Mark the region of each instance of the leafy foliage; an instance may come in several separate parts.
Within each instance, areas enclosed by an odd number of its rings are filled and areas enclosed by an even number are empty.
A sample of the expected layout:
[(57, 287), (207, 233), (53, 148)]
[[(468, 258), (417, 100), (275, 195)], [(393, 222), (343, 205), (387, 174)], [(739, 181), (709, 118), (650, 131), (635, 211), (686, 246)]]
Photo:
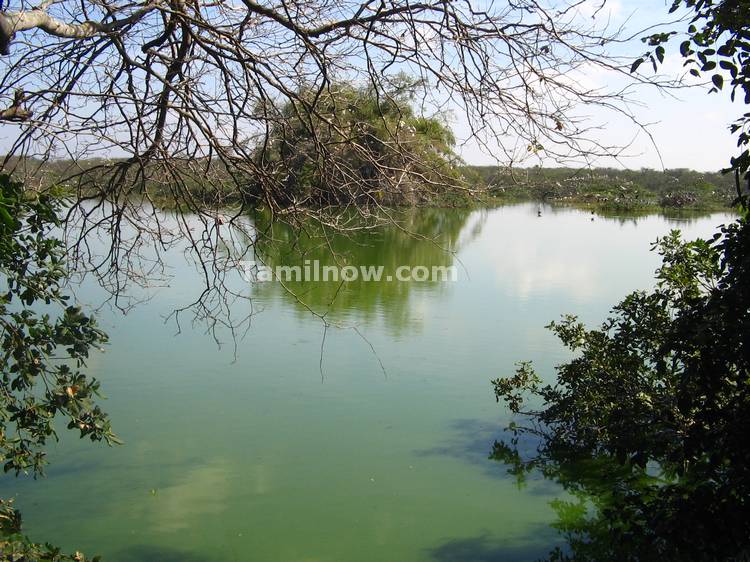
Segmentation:
[[(384, 93), (369, 87), (357, 87), (346, 84), (335, 84), (325, 91), (301, 88), (296, 102), (291, 102), (282, 108), (267, 136), (256, 152), (257, 164), (278, 180), (275, 195), (290, 204), (345, 204), (353, 201), (364, 204), (398, 204), (424, 202), (442, 196), (448, 191), (460, 192), (464, 186), (456, 166), (460, 161), (453, 151), (455, 139), (449, 127), (441, 116), (427, 117), (415, 114), (412, 103), (421, 83), (399, 75)], [(248, 193), (251, 197), (261, 197), (260, 186), (255, 186), (250, 182)], [(266, 115), (275, 109), (261, 105), (256, 111)], [(327, 164), (334, 161), (338, 163), (334, 168)]]
[[(62, 290), (66, 277), (64, 245), (51, 234), (51, 229), (59, 225), (55, 200), (51, 196), (41, 195), (33, 200), (27, 200), (21, 186), (4, 176), (2, 180), (2, 197), (0, 201), (0, 267), (8, 290), (0, 297), (2, 392), (0, 396), (0, 457), (5, 471), (41, 473), (44, 461), (43, 447), (50, 437), (56, 437), (53, 421), (57, 415), (66, 417), (69, 429), (77, 429), (82, 437), (112, 443), (115, 439), (106, 416), (93, 401), (99, 390), (99, 383), (80, 371), (91, 351), (107, 341), (107, 337), (80, 308), (68, 304), (69, 298)], [(43, 384), (43, 393), (38, 391), (38, 384)]]
[[(4, 174), (0, 179), (0, 270), (6, 289), (0, 297), (0, 365), (2, 372), (0, 383), (0, 461), (5, 472), (42, 474), (45, 461), (44, 448), (50, 438), (57, 439), (55, 420), (61, 418), (67, 421), (67, 427), (94, 441), (117, 442), (107, 417), (94, 400), (99, 390), (99, 382), (82, 372), (89, 354), (107, 341), (107, 337), (97, 326), (93, 318), (71, 304), (63, 286), (67, 278), (64, 246), (52, 231), (61, 225), (57, 216), (59, 201), (51, 195), (32, 195)], [(20, 515), (6, 503), (0, 503), (0, 545), (5, 560), (84, 560), (80, 554), (77, 558), (62, 558), (54, 547), (34, 545), (20, 535)]]
[[(674, 31), (657, 33), (643, 39), (650, 47), (654, 47), (633, 63), (630, 71), (634, 73), (645, 60), (650, 60), (655, 71), (664, 58), (666, 43), (676, 36), (682, 37), (679, 51), (690, 74), (696, 77), (709, 76), (711, 81), (711, 92), (718, 92), (726, 86), (733, 102), (740, 95), (746, 105), (750, 103), (750, 3), (746, 0), (674, 0), (669, 13), (674, 13), (683, 8), (688, 9), (692, 16), (685, 36)], [(750, 113), (745, 113), (731, 125), (730, 130), (737, 135), (737, 146), (743, 151), (731, 160), (727, 171), (735, 171), (737, 179), (744, 173), (747, 180), (750, 169), (750, 151), (747, 147), (750, 143), (748, 128), (750, 124)], [(747, 196), (740, 190), (738, 181), (738, 198), (743, 199)]]
[[(515, 376), (494, 381), (496, 397), (528, 422), (512, 426), (513, 439), (495, 445), (495, 457), (511, 464), (511, 471), (520, 476), (538, 468), (578, 496), (580, 502), (562, 506), (560, 528), (569, 534), (571, 550), (577, 560), (657, 560), (740, 560), (750, 554), (750, 449), (744, 430), (750, 422), (750, 283), (750, 224), (744, 219), (723, 228), (711, 241), (683, 242), (676, 231), (655, 245), (663, 258), (654, 291), (632, 293), (613, 309), (611, 317), (598, 329), (588, 329), (570, 315), (549, 326), (576, 357), (558, 368), (556, 384), (545, 385), (528, 362), (521, 364)], [(527, 438), (536, 439), (536, 453), (526, 456)], [(559, 551), (553, 556), (564, 560), (567, 555)]]

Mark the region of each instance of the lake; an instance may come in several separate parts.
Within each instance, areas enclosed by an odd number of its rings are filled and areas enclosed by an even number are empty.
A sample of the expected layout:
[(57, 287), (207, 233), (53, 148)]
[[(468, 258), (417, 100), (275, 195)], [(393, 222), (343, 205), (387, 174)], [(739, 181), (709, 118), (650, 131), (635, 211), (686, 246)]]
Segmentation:
[[(30, 537), (105, 557), (104, 561), (455, 562), (534, 560), (563, 542), (551, 525), (557, 517), (550, 502), (564, 494), (556, 485), (534, 476), (521, 488), (488, 453), (510, 418), (495, 401), (490, 380), (513, 372), (516, 361), (533, 360), (540, 374), (552, 380), (555, 366), (569, 356), (544, 326), (564, 313), (576, 313), (587, 323), (598, 323), (628, 291), (650, 288), (659, 257), (649, 251), (652, 241), (678, 227), (689, 238), (711, 235), (717, 225), (733, 220), (725, 213), (691, 219), (604, 217), (573, 209), (544, 207), (540, 218), (534, 203), (485, 210), (419, 209), (401, 214), (405, 229), (393, 227), (318, 240), (290, 241), (294, 234), (280, 226), (272, 227), (275, 241), (257, 249), (267, 264), (289, 264), (306, 259), (367, 265), (456, 266), (457, 279), (419, 282), (286, 283), (268, 282), (246, 287), (253, 300), (233, 303), (237, 317), (253, 312), (248, 333), (237, 342), (236, 358), (228, 334), (219, 334), (226, 344), (219, 348), (200, 322), (193, 327), (185, 316), (180, 334), (165, 316), (196, 297), (201, 278), (177, 251), (167, 256), (173, 276), (169, 286), (151, 290), (151, 300), (124, 315), (102, 308), (99, 321), (112, 338), (109, 347), (90, 361), (90, 371), (103, 382), (104, 404), (124, 445), (112, 448), (79, 440), (68, 434), (50, 452), (46, 479), (0, 478), (0, 497), (15, 497)], [(101, 293), (87, 284), (77, 290), (80, 301), (96, 306)]]

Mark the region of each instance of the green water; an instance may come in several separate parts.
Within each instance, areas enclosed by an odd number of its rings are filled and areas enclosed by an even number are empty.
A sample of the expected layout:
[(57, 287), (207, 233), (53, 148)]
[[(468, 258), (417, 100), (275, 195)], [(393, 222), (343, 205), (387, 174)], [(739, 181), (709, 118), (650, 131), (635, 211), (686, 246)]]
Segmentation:
[[(425, 235), (419, 240), (396, 228), (328, 240), (338, 258), (352, 264), (417, 265), (458, 265), (457, 282), (397, 283), (294, 284), (289, 287), (305, 304), (339, 326), (325, 330), (322, 322), (276, 282), (253, 286), (251, 303), (235, 302), (233, 313), (255, 312), (249, 333), (239, 344), (235, 361), (230, 345), (219, 349), (201, 328), (184, 323), (181, 335), (163, 317), (195, 296), (201, 279), (178, 253), (168, 256), (174, 274), (169, 287), (153, 290), (151, 301), (124, 316), (103, 309), (101, 320), (112, 344), (90, 364), (109, 398), (104, 405), (125, 445), (111, 449), (68, 437), (52, 450), (46, 480), (0, 478), (0, 497), (14, 496), (31, 537), (102, 556), (108, 561), (334, 561), (341, 562), (534, 560), (562, 542), (550, 525), (556, 516), (549, 502), (563, 493), (549, 482), (533, 477), (521, 490), (487, 454), (508, 418), (494, 400), (489, 379), (512, 372), (515, 361), (532, 358), (546, 376), (567, 355), (543, 326), (564, 312), (575, 312), (588, 322), (600, 322), (609, 308), (630, 290), (649, 287), (659, 259), (648, 251), (652, 240), (678, 227), (689, 236), (707, 236), (730, 216), (719, 215), (680, 221), (655, 216), (632, 219), (598, 217), (592, 222), (587, 211), (544, 209), (541, 219), (534, 204), (481, 211), (419, 210), (404, 217), (409, 229)], [(291, 263), (301, 257), (289, 251), (290, 232), (276, 227), (277, 244), (259, 249), (269, 263)], [(297, 243), (306, 258), (330, 260), (330, 252), (309, 240)], [(81, 287), (79, 298), (94, 305), (100, 294)]]

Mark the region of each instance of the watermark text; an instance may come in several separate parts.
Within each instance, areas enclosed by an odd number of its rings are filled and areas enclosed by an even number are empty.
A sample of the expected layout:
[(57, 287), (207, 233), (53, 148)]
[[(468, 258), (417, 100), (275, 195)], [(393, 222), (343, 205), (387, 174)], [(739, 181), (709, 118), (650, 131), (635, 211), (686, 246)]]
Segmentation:
[(302, 265), (278, 265), (273, 267), (254, 261), (242, 261), (242, 266), (245, 278), (252, 282), (269, 282), (274, 280), (284, 282), (455, 282), (457, 278), (457, 268), (452, 265), (425, 266), (421, 265), (402, 265), (397, 267), (392, 271), (387, 271), (383, 265), (323, 265), (317, 260), (305, 260)]

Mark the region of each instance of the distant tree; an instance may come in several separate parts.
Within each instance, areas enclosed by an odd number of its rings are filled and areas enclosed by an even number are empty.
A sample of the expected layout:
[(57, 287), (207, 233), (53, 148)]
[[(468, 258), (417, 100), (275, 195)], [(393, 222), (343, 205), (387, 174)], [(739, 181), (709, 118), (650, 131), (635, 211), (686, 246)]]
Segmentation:
[[(312, 127), (307, 127), (291, 103), (282, 107), (265, 143), (259, 146), (254, 157), (258, 164), (278, 176), (281, 190), (275, 197), (295, 205), (345, 205), (353, 202), (363, 206), (416, 203), (469, 191), (456, 167), (461, 161), (453, 151), (456, 139), (444, 118), (418, 116), (413, 109), (414, 99), (422, 86), (419, 81), (400, 75), (380, 93), (371, 86), (360, 87), (344, 84), (334, 84), (322, 95), (311, 89), (300, 91), (297, 96), (311, 102), (318, 95), (322, 111), (313, 120)], [(245, 194), (262, 201), (263, 187), (250, 177)], [(329, 169), (319, 163), (325, 158), (334, 158), (340, 162), (339, 166)], [(262, 107), (257, 110), (268, 113), (275, 109)]]

